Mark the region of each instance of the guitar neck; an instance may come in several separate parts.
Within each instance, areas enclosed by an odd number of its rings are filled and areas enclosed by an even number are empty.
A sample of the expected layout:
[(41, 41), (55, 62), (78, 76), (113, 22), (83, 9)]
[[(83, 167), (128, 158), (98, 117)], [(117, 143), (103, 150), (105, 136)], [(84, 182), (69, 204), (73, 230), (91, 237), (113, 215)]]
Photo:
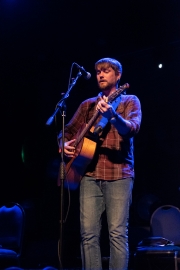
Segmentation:
[(121, 86), (114, 92), (108, 97), (108, 102), (113, 102), (111, 101), (115, 100), (115, 98), (119, 96), (126, 88), (129, 88), (129, 84), (127, 83), (126, 83), (122, 86)]

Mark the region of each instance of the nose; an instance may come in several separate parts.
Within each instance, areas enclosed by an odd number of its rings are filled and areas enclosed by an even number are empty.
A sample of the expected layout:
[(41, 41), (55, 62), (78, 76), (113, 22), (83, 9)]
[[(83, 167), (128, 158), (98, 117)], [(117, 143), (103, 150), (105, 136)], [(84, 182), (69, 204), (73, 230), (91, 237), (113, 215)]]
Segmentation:
[(99, 77), (102, 78), (104, 77), (104, 74), (101, 72), (100, 71)]

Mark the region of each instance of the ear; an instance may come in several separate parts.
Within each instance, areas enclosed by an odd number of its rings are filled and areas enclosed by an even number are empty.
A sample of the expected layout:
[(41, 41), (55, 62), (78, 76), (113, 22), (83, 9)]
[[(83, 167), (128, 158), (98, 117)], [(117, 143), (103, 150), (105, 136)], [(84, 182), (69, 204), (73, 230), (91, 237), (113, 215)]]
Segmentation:
[(120, 71), (117, 76), (117, 84), (119, 84), (121, 76), (121, 75)]
[(121, 73), (119, 72), (117, 79), (120, 80), (121, 76)]

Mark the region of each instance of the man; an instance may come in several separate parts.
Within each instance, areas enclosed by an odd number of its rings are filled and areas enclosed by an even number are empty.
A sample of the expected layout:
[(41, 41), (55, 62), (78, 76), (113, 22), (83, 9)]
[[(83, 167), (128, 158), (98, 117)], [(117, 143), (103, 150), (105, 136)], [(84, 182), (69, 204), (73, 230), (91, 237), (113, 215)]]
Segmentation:
[[(108, 102), (108, 97), (110, 98), (113, 93), (116, 93), (122, 73), (122, 66), (116, 59), (108, 58), (103, 58), (95, 63), (96, 76), (98, 85), (101, 91), (98, 97), (88, 99), (81, 103), (81, 104), (71, 120), (65, 127), (65, 133), (64, 153), (66, 157), (73, 158), (75, 153), (74, 138), (72, 137), (76, 134), (83, 124), (87, 124), (92, 117), (99, 112), (100, 117), (95, 121), (94, 126), (96, 131), (101, 117), (103, 116), (104, 121), (98, 134), (98, 138), (97, 147), (94, 155), (90, 163), (85, 170), (84, 175), (80, 183), (80, 210), (81, 244), (82, 268), (86, 270), (97, 270), (102, 269), (100, 246), (100, 241), (101, 221), (102, 213), (106, 211), (109, 234), (110, 248), (110, 254), (109, 269), (118, 270), (126, 270), (128, 266), (129, 253), (128, 246), (128, 227), (129, 209), (131, 201), (134, 177), (133, 136), (137, 134), (140, 128), (141, 118), (141, 107), (139, 99), (134, 95), (120, 95), (118, 105)], [(62, 148), (61, 141), (62, 133), (58, 135), (60, 152)]]

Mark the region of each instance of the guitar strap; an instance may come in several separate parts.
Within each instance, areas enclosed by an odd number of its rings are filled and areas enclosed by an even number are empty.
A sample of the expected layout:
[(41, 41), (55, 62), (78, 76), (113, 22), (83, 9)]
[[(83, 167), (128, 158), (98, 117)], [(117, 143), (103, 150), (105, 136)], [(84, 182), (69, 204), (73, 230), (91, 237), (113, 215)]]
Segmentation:
[[(99, 131), (102, 131), (108, 122), (108, 119), (104, 117), (102, 117), (98, 123), (96, 125), (94, 129), (94, 133), (99, 133)], [(121, 101), (121, 95), (117, 97), (111, 104), (114, 110), (116, 110)], [(99, 96), (101, 93), (98, 95)]]

